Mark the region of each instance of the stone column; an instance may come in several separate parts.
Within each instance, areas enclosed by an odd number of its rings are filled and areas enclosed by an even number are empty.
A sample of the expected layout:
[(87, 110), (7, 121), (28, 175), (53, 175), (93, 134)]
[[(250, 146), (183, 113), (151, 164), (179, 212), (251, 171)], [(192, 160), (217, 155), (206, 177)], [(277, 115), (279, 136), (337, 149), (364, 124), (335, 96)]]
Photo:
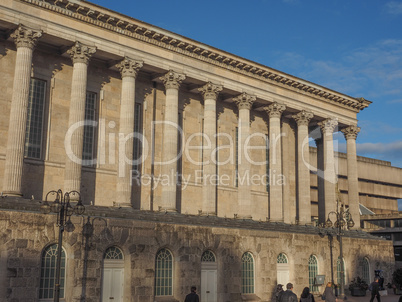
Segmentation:
[(344, 134), (345, 138), (347, 142), (347, 168), (348, 188), (349, 210), (355, 223), (354, 228), (360, 228), (359, 198), (358, 175), (357, 159), (356, 150), (356, 140), (357, 136), (360, 131), (359, 127), (352, 125), (348, 127), (341, 130)]
[(4, 176), (3, 193), (10, 196), (22, 196), (22, 183), (25, 137), (27, 118), (27, 111), (31, 73), (32, 57), (33, 51), (38, 39), (42, 36), (42, 31), (37, 31), (20, 25), (11, 36), (14, 39), (17, 49), (14, 78), (13, 90), (11, 104), (10, 119), (9, 123)]
[(202, 215), (216, 215), (216, 193), (217, 187), (216, 178), (217, 174), (216, 159), (216, 135), (217, 131), (216, 122), (217, 124), (216, 115), (216, 103), (219, 92), (222, 91), (222, 86), (216, 85), (210, 82), (198, 89), (203, 94), (204, 100), (204, 115), (203, 132), (204, 136), (203, 138), (204, 142), (203, 157), (203, 192)]
[(239, 111), (238, 134), (238, 173), (237, 177), (238, 181), (238, 217), (245, 219), (252, 219), (251, 189), (251, 185), (249, 180), (251, 164), (246, 156), (247, 149), (245, 147), (245, 143), (250, 134), (250, 110), (254, 101), (256, 100), (256, 97), (243, 93), (232, 100), (237, 104)]
[(313, 116), (312, 112), (306, 112), (304, 110), (293, 116), (297, 123), (298, 128), (297, 129), (297, 177), (298, 190), (297, 194), (298, 198), (298, 219), (300, 224), (311, 224), (311, 213), (310, 178), (309, 139), (308, 141), (309, 135), (308, 126), (310, 121)]
[(135, 83), (138, 70), (143, 66), (143, 62), (133, 60), (129, 58), (126, 58), (117, 65), (121, 73), (122, 79), (120, 114), (119, 143), (119, 151), (117, 183), (117, 194), (116, 201), (123, 207), (129, 207), (133, 204), (131, 202), (132, 188), (132, 180), (131, 175), (133, 156), (134, 115), (135, 107)]
[[(318, 123), (321, 129), (322, 133), (323, 155), (323, 165), (324, 171), (318, 171), (318, 177), (322, 177), (324, 181), (324, 206), (325, 210), (321, 212), (324, 214), (325, 212), (325, 217), (321, 217), (320, 218), (320, 222), (324, 222), (328, 218), (328, 214), (332, 211), (336, 211), (336, 195), (337, 197), (336, 186), (337, 178), (335, 168), (334, 143), (333, 145), (333, 133), (338, 124), (338, 122), (334, 119), (327, 119)], [(324, 218), (324, 221), (321, 220)]]
[(165, 117), (163, 128), (163, 140), (162, 161), (162, 165), (161, 169), (163, 178), (168, 178), (168, 184), (164, 184), (162, 187), (162, 205), (161, 209), (165, 211), (175, 212), (177, 211), (176, 204), (177, 172), (178, 140), (178, 133), (179, 129), (178, 120), (178, 95), (181, 82), (185, 79), (185, 75), (177, 73), (172, 70), (170, 70), (166, 75), (160, 78), (163, 82), (165, 86), (166, 92)]
[(71, 57), (73, 64), (73, 69), (70, 104), (68, 127), (69, 126), (65, 141), (66, 157), (64, 184), (64, 190), (67, 192), (74, 190), (79, 192), (81, 188), (81, 172), (82, 162), (83, 140), (86, 98), (87, 80), (87, 70), (90, 58), (96, 51), (95, 47), (86, 46), (78, 42), (67, 52)]
[[(271, 221), (283, 221), (283, 205), (282, 182), (277, 183), (282, 174), (281, 133), (281, 118), (282, 112), (286, 109), (285, 105), (275, 102), (264, 108), (267, 112), (269, 116), (269, 162), (270, 166), (269, 177), (269, 203), (270, 214), (269, 216)], [(284, 181), (288, 181), (285, 178)]]

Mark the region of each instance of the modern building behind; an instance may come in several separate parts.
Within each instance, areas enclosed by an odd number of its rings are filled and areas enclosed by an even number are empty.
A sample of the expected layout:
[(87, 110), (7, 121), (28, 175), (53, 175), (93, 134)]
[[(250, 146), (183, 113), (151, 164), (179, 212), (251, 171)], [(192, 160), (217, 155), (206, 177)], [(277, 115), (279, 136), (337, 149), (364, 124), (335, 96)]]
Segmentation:
[[(323, 290), (314, 283), (316, 275), (325, 275), (325, 281), (341, 282), (341, 262), (345, 268), (345, 283), (358, 276), (371, 280), (375, 269), (382, 269), (390, 279), (395, 263), (392, 243), (361, 231), (360, 209), (381, 213), (397, 211), (397, 198), (402, 198), (402, 172), (387, 162), (356, 156), (356, 141), (360, 129), (357, 125), (357, 113), (369, 106), (370, 101), (343, 94), (84, 1), (22, 0), (2, 0), (0, 7), (0, 105), (3, 116), (0, 123), (0, 181), (2, 188), (0, 204), (0, 272), (0, 296), (11, 301), (45, 301), (52, 300), (58, 235), (56, 215), (42, 213), (45, 204), (54, 200), (49, 191), (79, 192), (86, 209), (84, 216), (73, 215), (64, 232), (61, 295), (68, 301), (182, 301), (192, 285), (197, 285), (202, 301), (269, 301), (277, 283), (294, 282), (297, 294), (307, 285), (315, 292)], [(335, 231), (314, 226), (335, 218), (338, 200), (344, 203), (355, 224), (350, 231), (344, 230), (343, 259), (339, 259), (339, 243), (334, 239)], [(343, 131), (347, 142), (347, 154), (334, 151), (333, 133)], [(78, 195), (71, 194), (73, 206)], [(309, 147), (315, 139), (316, 148)]]

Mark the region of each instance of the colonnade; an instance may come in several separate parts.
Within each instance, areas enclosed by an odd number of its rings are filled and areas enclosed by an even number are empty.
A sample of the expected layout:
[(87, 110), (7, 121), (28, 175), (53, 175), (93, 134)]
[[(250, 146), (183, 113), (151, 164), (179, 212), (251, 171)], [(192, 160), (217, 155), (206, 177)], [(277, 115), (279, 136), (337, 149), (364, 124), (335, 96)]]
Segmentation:
[[(4, 177), (3, 194), (22, 196), (22, 182), (25, 132), (33, 49), (42, 32), (20, 26), (12, 36), (17, 47), (14, 81), (6, 155)], [(170, 70), (160, 79), (165, 86), (166, 98), (163, 132), (162, 175), (175, 175), (177, 171), (178, 135), (177, 127), (180, 84), (187, 78), (184, 74)], [(337, 126), (336, 119), (325, 119), (318, 123), (322, 132), (322, 138), (317, 141), (319, 176), (319, 192), (325, 202), (319, 206), (320, 221), (326, 218), (329, 212), (335, 210), (336, 202), (335, 184), (336, 178), (333, 137), (333, 133)], [(297, 181), (298, 219), (301, 224), (311, 223), (310, 174), (309, 163), (309, 124), (313, 116), (312, 112), (302, 110), (292, 116), (297, 124)], [(68, 124), (70, 129), (84, 121), (88, 63), (97, 48), (77, 43), (68, 51), (73, 63), (71, 98)], [(135, 86), (137, 73), (144, 64), (140, 61), (125, 57), (117, 66), (122, 74), (120, 120), (120, 134), (127, 138), (134, 132)], [(211, 160), (216, 147), (217, 101), (223, 86), (209, 82), (198, 89), (204, 97), (204, 114), (203, 133), (210, 141), (209, 148), (204, 148), (203, 175), (217, 175), (216, 160)], [(281, 133), (281, 117), (287, 106), (276, 101), (263, 108), (268, 113), (269, 123), (269, 157), (270, 173), (282, 174)], [(353, 124), (342, 130), (347, 141), (348, 188), (350, 213), (358, 220), (359, 214), (359, 201), (356, 146), (356, 138), (360, 129)], [(242, 93), (232, 98), (239, 110), (238, 127), (240, 135), (238, 141), (238, 172), (240, 176), (251, 169), (251, 165), (243, 151), (243, 147), (250, 132), (250, 112), (257, 97), (246, 93)], [(83, 127), (77, 127), (71, 137), (71, 145), (66, 152), (64, 189), (68, 191), (81, 189), (81, 162), (83, 142)], [(116, 189), (117, 201), (123, 206), (131, 206), (132, 189), (131, 182), (131, 166), (129, 162), (119, 163), (117, 174)], [(283, 195), (283, 184), (272, 182), (269, 187), (269, 217), (271, 221), (284, 221)], [(204, 184), (202, 191), (202, 215), (217, 215), (217, 182), (209, 181)], [(239, 183), (237, 190), (239, 217), (245, 219), (252, 219), (251, 190), (247, 184)], [(175, 180), (162, 187), (161, 209), (167, 211), (177, 212), (176, 203), (177, 188)], [(132, 144), (128, 142), (125, 146), (126, 158), (132, 158), (133, 153)]]

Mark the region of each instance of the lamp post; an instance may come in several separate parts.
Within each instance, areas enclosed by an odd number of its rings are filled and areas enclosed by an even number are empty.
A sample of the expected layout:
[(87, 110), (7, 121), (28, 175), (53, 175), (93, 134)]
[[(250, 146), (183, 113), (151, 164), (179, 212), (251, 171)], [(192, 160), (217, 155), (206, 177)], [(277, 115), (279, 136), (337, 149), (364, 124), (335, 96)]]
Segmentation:
[[(105, 233), (107, 229), (107, 222), (104, 218), (98, 217), (96, 217), (92, 218), (92, 223), (91, 221), (89, 215), (87, 218), (87, 222), (83, 225), (82, 234), (85, 238), (84, 257), (83, 273), (82, 290), (81, 297), (80, 301), (86, 301), (85, 296), (86, 298), (86, 288), (87, 278), (88, 262), (88, 258), (89, 250), (91, 249), (90, 238), (93, 235), (94, 231), (94, 221), (97, 219), (104, 222), (105, 225), (104, 228)], [(107, 240), (107, 237), (104, 238)]]
[[(343, 298), (345, 297), (344, 290), (344, 282), (345, 284), (344, 275), (343, 248), (342, 239), (343, 234), (344, 235), (343, 231), (352, 228), (355, 224), (350, 213), (346, 211), (344, 206), (341, 201), (339, 189), (338, 190), (338, 184), (336, 185), (337, 197), (337, 210), (329, 212), (326, 222), (320, 225), (320, 227), (330, 228), (334, 228), (339, 241), (340, 247), (340, 256), (339, 256), (341, 263), (340, 268), (341, 266), (340, 276), (341, 274), (340, 287), (340, 297)], [(330, 219), (331, 215), (336, 219), (333, 221)], [(332, 270), (332, 260), (331, 262), (331, 272)]]
[[(65, 227), (72, 224), (70, 218), (73, 214), (80, 215), (84, 213), (85, 209), (84, 205), (82, 204), (80, 192), (76, 191), (72, 191), (64, 193), (64, 195), (61, 189), (60, 189), (56, 191), (54, 190), (47, 192), (45, 200), (41, 206), (41, 212), (45, 214), (52, 212), (57, 214), (56, 224), (59, 228), (59, 232), (57, 252), (56, 267), (56, 274), (54, 296), (54, 301), (57, 302), (59, 301), (60, 291), (60, 282), (61, 262), (62, 246), (63, 234)], [(70, 202), (70, 196), (78, 197), (78, 201), (76, 205), (72, 206)], [(54, 196), (54, 201), (49, 204), (48, 200), (49, 196)]]

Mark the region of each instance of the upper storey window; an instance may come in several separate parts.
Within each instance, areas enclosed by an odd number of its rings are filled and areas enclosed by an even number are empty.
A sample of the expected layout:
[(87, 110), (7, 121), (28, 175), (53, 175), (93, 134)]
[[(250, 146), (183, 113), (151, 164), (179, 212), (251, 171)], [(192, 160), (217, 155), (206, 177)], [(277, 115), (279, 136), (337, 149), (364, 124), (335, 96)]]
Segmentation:
[(97, 94), (93, 92), (86, 92), (85, 115), (85, 121), (83, 143), (83, 150), (82, 157), (84, 165), (91, 165), (90, 162), (94, 159), (95, 149), (94, 151), (95, 146), (96, 116), (96, 106)]
[(31, 78), (30, 84), (28, 104), (27, 113), (27, 120), (25, 136), (25, 146), (24, 155), (25, 157), (41, 159), (42, 154), (43, 123), (44, 117), (45, 98), (46, 88), (46, 81), (40, 80), (39, 79)]

